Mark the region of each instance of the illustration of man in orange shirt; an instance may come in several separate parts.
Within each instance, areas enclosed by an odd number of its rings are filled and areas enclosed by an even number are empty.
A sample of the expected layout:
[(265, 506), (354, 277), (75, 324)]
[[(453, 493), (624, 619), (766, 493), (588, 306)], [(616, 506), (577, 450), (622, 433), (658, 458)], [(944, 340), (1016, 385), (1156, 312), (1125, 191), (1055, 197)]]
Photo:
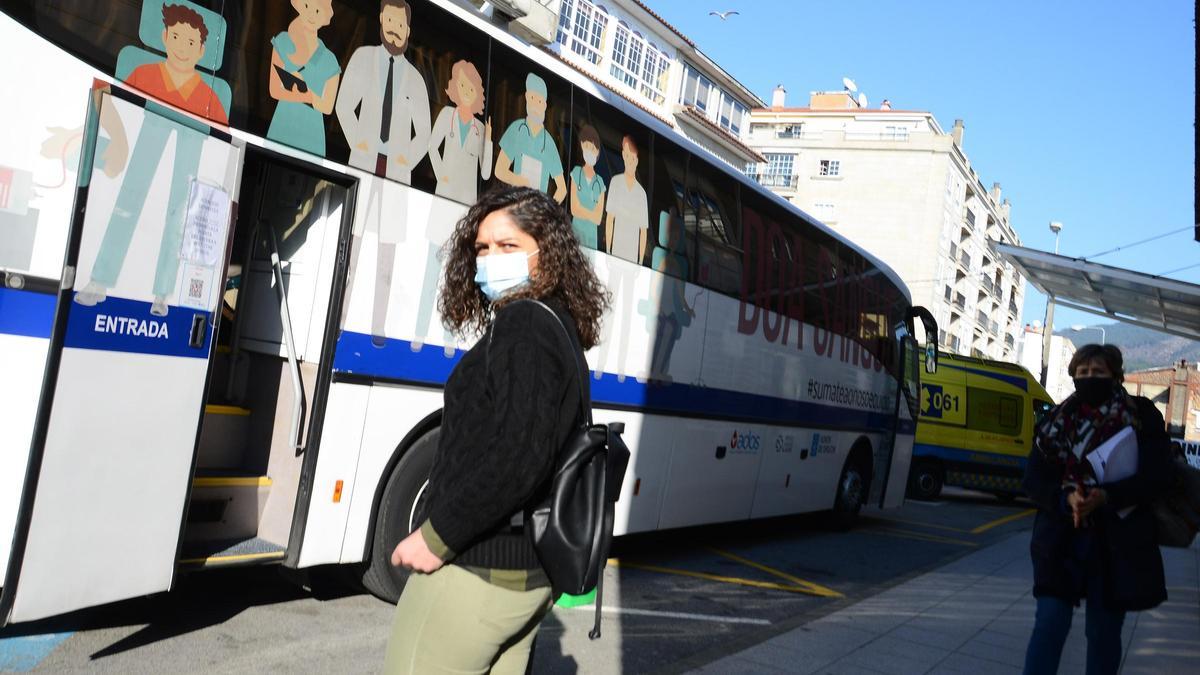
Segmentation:
[[(157, 262), (150, 314), (164, 317), (168, 311), (168, 302), (175, 289), (180, 259), (180, 249), (189, 192), (198, 171), (205, 132), (147, 110), (91, 273), (90, 281), (74, 298), (78, 304), (92, 306), (106, 299), (108, 290), (116, 285), (152, 183), (172, 132), (176, 134), (170, 189)], [(227, 114), (213, 90), (195, 70), (203, 55), (209, 31), (200, 13), (182, 4), (164, 4), (162, 10), (166, 60), (140, 65), (126, 79), (127, 83), (164, 102), (201, 116), (227, 124)]]
[(197, 64), (204, 56), (208, 30), (200, 14), (184, 5), (164, 5), (162, 13), (165, 28), (162, 36), (167, 57), (165, 61), (144, 64), (135, 68), (125, 80), (128, 84), (158, 99), (203, 117), (207, 117), (223, 124), (228, 124), (227, 114), (213, 90), (196, 71)]

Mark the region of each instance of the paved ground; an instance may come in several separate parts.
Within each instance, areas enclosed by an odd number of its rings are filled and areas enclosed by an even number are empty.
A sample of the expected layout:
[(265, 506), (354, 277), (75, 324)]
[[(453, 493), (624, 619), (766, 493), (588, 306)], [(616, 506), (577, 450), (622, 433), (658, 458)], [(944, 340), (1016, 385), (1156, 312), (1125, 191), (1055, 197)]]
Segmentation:
[[(614, 554), (618, 562), (606, 572), (604, 638), (596, 642), (587, 640), (593, 608), (557, 609), (544, 622), (534, 659), (537, 673), (677, 673), (707, 665), (850, 608), (1028, 528), (1028, 504), (1004, 504), (988, 496), (960, 492), (935, 503), (911, 502), (901, 509), (867, 516), (860, 527), (849, 533), (827, 532), (819, 515), (687, 530), (621, 539)], [(196, 574), (185, 578), (172, 593), (81, 612), (64, 618), (0, 630), (0, 670), (113, 673), (377, 672), (391, 618), (391, 608), (368, 596), (343, 590), (321, 593), (284, 581), (276, 569), (248, 568)]]
[[(696, 673), (888, 673), (993, 675), (1020, 672), (1034, 617), (1034, 601), (1030, 593), (1032, 572), (1028, 556), (1029, 532), (1021, 532), (931, 572), (743, 651), (706, 665)], [(1153, 610), (1127, 615), (1123, 633), (1124, 656), (1121, 673), (1138, 674), (1200, 673), (1200, 540), (1190, 550), (1163, 549), (1170, 600)], [(1060, 668), (1060, 673), (1084, 673), (1086, 661), (1083, 610), (1076, 614)]]

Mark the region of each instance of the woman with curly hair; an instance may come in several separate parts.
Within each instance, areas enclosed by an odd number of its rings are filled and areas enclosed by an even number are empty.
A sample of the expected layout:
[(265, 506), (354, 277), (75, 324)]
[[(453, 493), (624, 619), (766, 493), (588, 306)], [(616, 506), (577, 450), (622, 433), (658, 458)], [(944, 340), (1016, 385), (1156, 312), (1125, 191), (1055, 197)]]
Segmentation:
[[(583, 255), (564, 210), (552, 198), (535, 189), (506, 187), (486, 193), (458, 224), (449, 243), (439, 308), (446, 326), (457, 333), (482, 336), (456, 366), (445, 385), (444, 408), (437, 452), (425, 494), (418, 507), (420, 527), (399, 543), (392, 554), (392, 563), (412, 570), (398, 604), (386, 656), (386, 673), (468, 672), (524, 673), (538, 624), (552, 604), (549, 580), (519, 522), (523, 512), (547, 494), (555, 458), (573, 429), (581, 423), (581, 395), (587, 404), (588, 378), (580, 378), (577, 359), (598, 341), (601, 317), (608, 304), (608, 295)], [(549, 305), (570, 334), (569, 341), (553, 315), (530, 299)]]

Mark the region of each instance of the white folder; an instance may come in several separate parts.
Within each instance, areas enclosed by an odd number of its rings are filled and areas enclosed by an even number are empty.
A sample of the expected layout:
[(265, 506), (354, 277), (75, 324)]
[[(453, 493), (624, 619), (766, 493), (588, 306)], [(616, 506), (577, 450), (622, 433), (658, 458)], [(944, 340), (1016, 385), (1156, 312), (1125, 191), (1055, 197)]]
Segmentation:
[[(1133, 427), (1124, 427), (1086, 456), (1092, 466), (1098, 482), (1102, 485), (1106, 483), (1112, 483), (1134, 475), (1138, 467), (1138, 444)], [(1119, 517), (1124, 518), (1135, 508), (1131, 506), (1118, 511)]]
[(1097, 447), (1086, 456), (1092, 466), (1099, 484), (1112, 483), (1134, 475), (1138, 468), (1138, 445), (1133, 427), (1125, 427)]

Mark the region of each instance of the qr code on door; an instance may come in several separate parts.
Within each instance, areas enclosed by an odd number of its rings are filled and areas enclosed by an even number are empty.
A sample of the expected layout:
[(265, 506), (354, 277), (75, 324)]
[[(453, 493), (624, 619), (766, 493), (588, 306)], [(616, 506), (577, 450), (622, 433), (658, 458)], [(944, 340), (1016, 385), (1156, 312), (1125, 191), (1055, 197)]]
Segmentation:
[(188, 287), (188, 300), (202, 301), (204, 298), (204, 283), (203, 279), (190, 279)]

